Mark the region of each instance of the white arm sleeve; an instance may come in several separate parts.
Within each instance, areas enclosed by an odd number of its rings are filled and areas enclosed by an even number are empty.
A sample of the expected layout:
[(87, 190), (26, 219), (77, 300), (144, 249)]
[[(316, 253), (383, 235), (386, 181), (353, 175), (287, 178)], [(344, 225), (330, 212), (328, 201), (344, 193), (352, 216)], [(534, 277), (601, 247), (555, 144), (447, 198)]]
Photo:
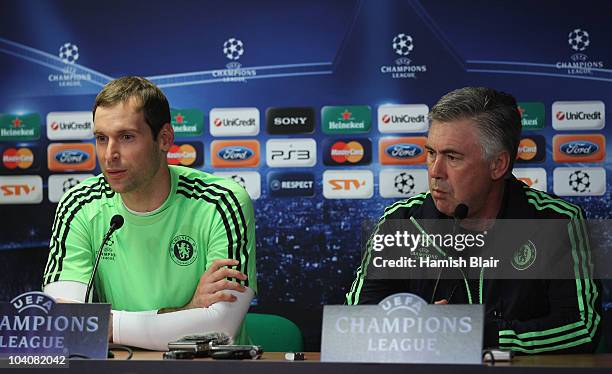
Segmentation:
[(87, 287), (88, 286), (84, 283), (76, 281), (58, 281), (47, 284), (42, 291), (55, 299), (62, 299), (67, 301), (78, 302), (83, 303), (85, 299), (85, 295)]
[(231, 290), (225, 292), (235, 295), (237, 299), (233, 302), (218, 302), (207, 308), (197, 308), (157, 315), (157, 311), (134, 312), (118, 311), (113, 311), (113, 342), (152, 350), (163, 351), (168, 351), (168, 342), (176, 340), (186, 335), (216, 332), (224, 333), (231, 337), (235, 336), (248, 310), (254, 294), (253, 290), (247, 287), (245, 293)]
[[(168, 351), (167, 343), (176, 340), (186, 335), (201, 333), (220, 332), (224, 333), (231, 337), (235, 336), (249, 308), (254, 292), (251, 288), (247, 287), (244, 293), (231, 290), (225, 292), (235, 295), (237, 299), (233, 302), (218, 302), (207, 308), (197, 308), (169, 313), (157, 314), (157, 310), (137, 312), (117, 311), (113, 309), (113, 342), (142, 348), (160, 351)], [(79, 302), (83, 302), (86, 290), (86, 285), (80, 282), (68, 281), (59, 281), (45, 285), (44, 292), (55, 298)]]

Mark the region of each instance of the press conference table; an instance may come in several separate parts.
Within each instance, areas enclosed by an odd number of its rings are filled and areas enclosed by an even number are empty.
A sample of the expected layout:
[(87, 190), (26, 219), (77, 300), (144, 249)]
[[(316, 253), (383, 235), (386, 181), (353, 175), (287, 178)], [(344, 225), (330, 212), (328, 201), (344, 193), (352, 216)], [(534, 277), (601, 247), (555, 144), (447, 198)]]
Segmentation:
[[(332, 363), (320, 362), (320, 352), (306, 352), (304, 361), (286, 361), (283, 353), (273, 352), (265, 353), (261, 360), (249, 360), (237, 361), (204, 359), (196, 360), (162, 360), (162, 352), (135, 352), (131, 360), (126, 361), (126, 353), (115, 350), (115, 359), (105, 360), (71, 360), (68, 371), (93, 373), (178, 373), (182, 374), (193, 373), (241, 373), (252, 374), (280, 372), (290, 374), (308, 373), (325, 374), (354, 373), (394, 373), (427, 374), (442, 373), (446, 374), (510, 373), (539, 373), (608, 373), (612, 372), (612, 354), (584, 355), (558, 355), (518, 356), (511, 362), (499, 362), (492, 366), (488, 364), (478, 365), (428, 364), (388, 364), (354, 363)], [(66, 369), (58, 369), (63, 373), (67, 373)]]

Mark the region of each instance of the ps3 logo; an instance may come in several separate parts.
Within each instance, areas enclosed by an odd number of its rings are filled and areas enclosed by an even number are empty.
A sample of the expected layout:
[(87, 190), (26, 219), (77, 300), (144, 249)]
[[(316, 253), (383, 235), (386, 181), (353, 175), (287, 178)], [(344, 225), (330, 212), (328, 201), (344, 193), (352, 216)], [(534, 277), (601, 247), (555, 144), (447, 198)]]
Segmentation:
[(271, 160), (285, 160), (283, 161), (292, 160), (310, 160), (311, 154), (310, 150), (304, 149), (295, 149), (286, 151), (286, 150), (279, 149), (277, 150), (271, 150)]
[(316, 161), (316, 143), (315, 139), (306, 138), (302, 139), (271, 139), (266, 142), (266, 161), (269, 167), (311, 167), (315, 165)]

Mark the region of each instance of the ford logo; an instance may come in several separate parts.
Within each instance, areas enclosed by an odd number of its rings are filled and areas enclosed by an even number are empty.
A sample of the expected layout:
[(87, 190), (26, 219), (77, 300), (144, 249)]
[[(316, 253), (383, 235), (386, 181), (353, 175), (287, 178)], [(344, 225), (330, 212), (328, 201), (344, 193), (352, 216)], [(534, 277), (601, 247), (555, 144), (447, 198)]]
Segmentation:
[(253, 156), (254, 152), (250, 149), (245, 147), (237, 146), (229, 146), (221, 149), (217, 152), (218, 157), (224, 160), (229, 161), (238, 161), (247, 160)]
[(89, 159), (89, 155), (85, 152), (78, 150), (72, 150), (68, 149), (70, 150), (65, 150), (58, 153), (55, 156), (56, 161), (63, 164), (77, 164), (85, 162)]
[(423, 152), (422, 148), (415, 144), (403, 143), (398, 144), (394, 144), (387, 147), (385, 151), (390, 157), (404, 159), (409, 158), (413, 158), (419, 156)]
[(597, 144), (587, 141), (581, 140), (583, 141), (574, 141), (562, 144), (560, 147), (560, 151), (567, 155), (572, 156), (587, 156), (591, 155), (595, 153), (599, 150), (599, 146)]

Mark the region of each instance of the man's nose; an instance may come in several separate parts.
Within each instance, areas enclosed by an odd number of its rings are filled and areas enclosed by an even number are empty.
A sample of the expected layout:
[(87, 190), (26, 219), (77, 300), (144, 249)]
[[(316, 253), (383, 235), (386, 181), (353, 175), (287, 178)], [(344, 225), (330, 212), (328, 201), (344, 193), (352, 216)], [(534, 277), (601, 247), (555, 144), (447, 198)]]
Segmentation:
[(430, 178), (444, 178), (446, 177), (446, 173), (444, 161), (443, 157), (439, 156), (436, 157), (429, 161), (428, 166), (429, 174)]
[(120, 155), (118, 143), (111, 139), (109, 139), (107, 145), (106, 149), (105, 158), (107, 163), (111, 163), (120, 159)]

